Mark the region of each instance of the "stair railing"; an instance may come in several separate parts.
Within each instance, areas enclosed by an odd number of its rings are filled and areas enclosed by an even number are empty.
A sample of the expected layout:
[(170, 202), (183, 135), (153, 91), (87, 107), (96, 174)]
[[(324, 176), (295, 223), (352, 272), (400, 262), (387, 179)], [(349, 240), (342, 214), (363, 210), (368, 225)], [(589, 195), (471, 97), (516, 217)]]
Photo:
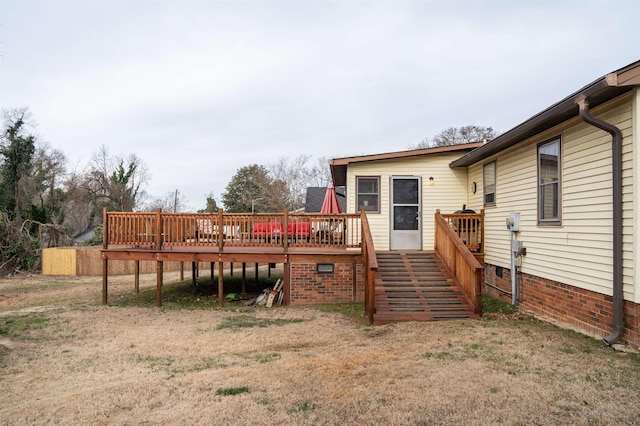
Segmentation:
[(365, 269), (365, 311), (368, 317), (369, 324), (373, 324), (375, 311), (375, 283), (378, 265), (373, 240), (365, 211), (362, 208), (361, 215), (362, 237), (362, 250)]
[(448, 271), (455, 279), (464, 292), (469, 302), (474, 308), (474, 312), (480, 316), (482, 312), (482, 266), (474, 256), (455, 230), (451, 227), (447, 220), (440, 214), (440, 210), (437, 210), (435, 216), (435, 252), (440, 257)]

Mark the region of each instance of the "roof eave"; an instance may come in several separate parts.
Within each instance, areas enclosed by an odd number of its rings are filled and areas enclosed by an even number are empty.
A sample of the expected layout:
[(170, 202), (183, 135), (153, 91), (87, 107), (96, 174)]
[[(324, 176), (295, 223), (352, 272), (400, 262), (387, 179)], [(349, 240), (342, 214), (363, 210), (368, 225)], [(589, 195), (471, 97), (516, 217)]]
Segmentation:
[(464, 151), (471, 151), (480, 147), (485, 143), (482, 142), (472, 143), (440, 147), (416, 149), (415, 150), (397, 151), (388, 153), (376, 154), (348, 157), (335, 158), (330, 160), (329, 163), (334, 186), (342, 186), (346, 185), (346, 173), (348, 165), (355, 163), (390, 160), (446, 153)]
[(640, 83), (640, 60), (619, 70), (604, 76), (586, 86), (498, 137), (481, 147), (454, 161), (450, 164), (450, 168), (464, 168), (483, 160), (532, 136), (549, 129), (578, 115), (579, 109), (576, 103), (577, 99), (585, 96), (591, 99), (590, 104), (593, 108), (631, 90)]

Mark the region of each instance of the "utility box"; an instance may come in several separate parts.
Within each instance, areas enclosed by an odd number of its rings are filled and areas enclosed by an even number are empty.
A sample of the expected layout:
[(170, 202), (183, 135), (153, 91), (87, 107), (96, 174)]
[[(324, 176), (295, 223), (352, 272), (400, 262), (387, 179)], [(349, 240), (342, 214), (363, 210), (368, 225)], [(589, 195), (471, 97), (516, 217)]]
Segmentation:
[(506, 221), (507, 229), (513, 232), (519, 232), (520, 230), (520, 213), (510, 213), (509, 217), (506, 218)]
[(523, 247), (523, 242), (519, 240), (515, 240), (511, 241), (511, 248), (512, 252), (516, 253), (516, 254), (522, 251)]

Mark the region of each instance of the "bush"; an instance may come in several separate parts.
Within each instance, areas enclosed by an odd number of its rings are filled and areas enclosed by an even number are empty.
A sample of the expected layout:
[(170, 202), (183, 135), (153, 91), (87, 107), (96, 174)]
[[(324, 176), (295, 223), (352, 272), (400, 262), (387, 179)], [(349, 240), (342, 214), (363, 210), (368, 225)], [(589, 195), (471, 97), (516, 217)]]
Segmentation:
[(103, 244), (103, 230), (102, 226), (97, 226), (94, 231), (94, 235), (89, 239), (84, 242), (84, 246), (99, 246)]

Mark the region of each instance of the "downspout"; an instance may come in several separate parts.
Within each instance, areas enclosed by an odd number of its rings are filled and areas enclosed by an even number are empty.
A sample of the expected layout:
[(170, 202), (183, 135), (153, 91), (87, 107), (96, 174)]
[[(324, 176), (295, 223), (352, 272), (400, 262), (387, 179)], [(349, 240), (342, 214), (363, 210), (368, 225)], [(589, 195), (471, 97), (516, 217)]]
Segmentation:
[(613, 202), (613, 330), (611, 334), (603, 339), (604, 343), (611, 345), (619, 341), (622, 337), (624, 331), (623, 292), (622, 238), (623, 234), (622, 223), (622, 133), (618, 128), (595, 117), (590, 114), (588, 100), (585, 95), (580, 95), (575, 102), (579, 105), (579, 115), (583, 121), (609, 133), (612, 137), (612, 170)]

